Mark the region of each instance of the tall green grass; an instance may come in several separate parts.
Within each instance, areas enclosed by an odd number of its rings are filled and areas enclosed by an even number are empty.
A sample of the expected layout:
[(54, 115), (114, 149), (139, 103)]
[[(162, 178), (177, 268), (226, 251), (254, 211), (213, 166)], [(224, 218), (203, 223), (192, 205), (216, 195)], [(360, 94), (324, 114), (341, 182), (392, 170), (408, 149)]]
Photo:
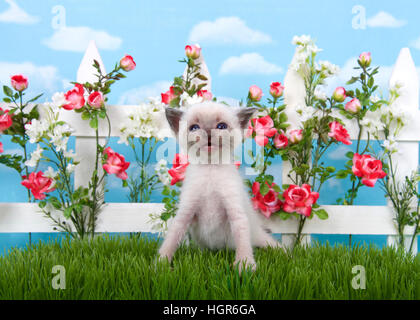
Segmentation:
[[(183, 246), (177, 251), (172, 264), (158, 263), (156, 259), (159, 242), (142, 237), (99, 237), (92, 240), (78, 240), (36, 244), (24, 250), (14, 249), (5, 256), (0, 258), (0, 299), (420, 299), (420, 263), (414, 258), (390, 248), (380, 249), (361, 247), (346, 247), (316, 246), (305, 248), (299, 248), (287, 253), (277, 249), (255, 249), (255, 257), (258, 265), (257, 272), (239, 275), (236, 268), (232, 267), (235, 253), (231, 250), (213, 251), (201, 250), (192, 246)], [(66, 290), (53, 290), (51, 283), (54, 275), (51, 268), (56, 265), (63, 265), (66, 270)], [(351, 269), (356, 265), (364, 266), (366, 271), (366, 289), (353, 290), (351, 282), (354, 275)]]

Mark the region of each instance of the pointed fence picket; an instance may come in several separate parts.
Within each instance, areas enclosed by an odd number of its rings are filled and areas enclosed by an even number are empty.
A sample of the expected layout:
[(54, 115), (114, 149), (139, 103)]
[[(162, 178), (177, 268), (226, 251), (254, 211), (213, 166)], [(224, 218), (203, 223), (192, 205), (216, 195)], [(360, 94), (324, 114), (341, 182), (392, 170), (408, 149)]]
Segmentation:
[[(329, 215), (328, 220), (320, 220), (316, 217), (306, 223), (303, 232), (306, 236), (304, 241), (310, 243), (310, 234), (388, 235), (388, 245), (396, 244), (397, 229), (395, 224), (393, 209), (389, 206), (356, 206), (324, 205)], [(416, 126), (420, 121), (420, 114), (418, 109), (419, 93), (419, 82), (416, 69), (408, 48), (403, 48), (400, 53), (395, 65), (390, 81), (390, 86), (398, 82), (403, 85), (402, 93), (399, 99), (399, 105), (412, 111), (413, 118), (409, 125), (404, 128), (397, 140), (403, 152), (399, 155), (395, 155), (395, 161), (399, 163), (399, 175), (401, 179), (418, 167), (418, 161), (420, 133)], [(97, 232), (152, 232), (151, 226), (149, 222), (149, 214), (162, 212), (163, 204), (159, 203), (107, 203), (99, 217), (97, 227)], [(21, 203), (0, 203), (0, 233), (31, 232), (54, 232), (52, 224), (39, 211), (37, 204)], [(82, 185), (87, 183), (91, 176), (94, 162), (95, 138), (94, 132), (85, 121), (80, 120), (80, 115), (73, 112), (61, 112), (62, 119), (70, 123), (75, 130), (74, 136), (76, 140), (76, 153), (83, 157), (75, 172), (75, 185)], [(82, 82), (92, 80), (92, 63), (95, 58), (104, 71), (103, 64), (95, 44), (91, 42), (85, 54), (77, 74), (77, 81)], [(284, 221), (274, 217), (263, 222), (275, 233), (281, 233), (284, 245), (290, 243), (298, 225), (295, 219)], [(302, 102), (300, 78), (289, 71), (285, 79), (285, 102), (292, 107)], [(112, 120), (111, 136), (118, 136), (119, 125), (136, 106), (115, 106), (111, 105), (106, 107)], [(345, 120), (345, 124), (352, 139), (357, 139), (357, 128), (355, 123)], [(104, 139), (108, 135), (106, 121), (101, 120), (99, 125), (100, 129), (99, 138)], [(286, 182), (290, 167), (288, 163), (283, 163), (283, 181)], [(204, 61), (202, 71), (211, 82), (209, 73)], [(409, 227), (404, 231), (408, 236), (412, 234), (413, 228)], [(414, 252), (417, 252), (417, 240), (414, 245)], [(292, 122), (299, 119), (290, 117)]]

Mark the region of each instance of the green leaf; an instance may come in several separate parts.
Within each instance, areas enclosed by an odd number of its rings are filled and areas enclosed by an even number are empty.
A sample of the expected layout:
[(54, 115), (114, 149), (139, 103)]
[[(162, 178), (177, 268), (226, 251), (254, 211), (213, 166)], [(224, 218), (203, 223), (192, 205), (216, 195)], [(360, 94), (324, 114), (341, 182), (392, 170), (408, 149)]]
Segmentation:
[(348, 85), (350, 85), (356, 82), (359, 78), (357, 77), (353, 77), (348, 81), (345, 83)]
[(122, 180), (122, 186), (124, 187), (128, 187), (128, 184), (126, 180)]
[(261, 195), (265, 196), (269, 191), (269, 188), (267, 184), (263, 183), (261, 184), (260, 185), (260, 191)]
[(290, 218), (291, 216), (291, 214), (283, 211), (278, 214), (279, 216), (282, 220), (286, 220)]
[(84, 120), (88, 120), (90, 117), (90, 113), (88, 111), (84, 111), (81, 115), (81, 118)]
[(313, 212), (317, 215), (319, 219), (324, 220), (328, 219), (328, 214), (325, 209), (319, 209), (317, 210), (313, 210)]
[(4, 94), (9, 97), (13, 97), (13, 90), (7, 86), (5, 84), (3, 87)]
[(95, 116), (95, 118), (91, 119), (89, 123), (90, 127), (94, 129), (97, 129), (98, 127), (98, 120)]

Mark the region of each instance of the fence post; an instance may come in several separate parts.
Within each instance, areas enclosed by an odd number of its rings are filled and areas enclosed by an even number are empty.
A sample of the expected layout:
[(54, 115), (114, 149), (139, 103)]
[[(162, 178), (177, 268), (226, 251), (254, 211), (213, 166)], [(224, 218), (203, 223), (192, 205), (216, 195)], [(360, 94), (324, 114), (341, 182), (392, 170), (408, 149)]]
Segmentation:
[[(409, 48), (402, 48), (393, 69), (389, 82), (390, 88), (395, 86), (397, 83), (402, 85), (400, 90), (401, 94), (394, 103), (398, 108), (402, 108), (410, 113), (418, 112), (419, 94), (419, 81), (415, 64), (411, 56)], [(394, 165), (398, 164), (396, 173), (397, 181), (403, 184), (406, 176), (410, 176), (412, 172), (417, 170), (419, 159), (419, 141), (398, 141), (398, 148), (399, 152), (392, 155)], [(388, 236), (388, 245), (396, 245), (398, 240), (398, 236)], [(406, 237), (405, 242), (405, 246), (408, 251), (410, 237)], [(406, 128), (408, 130), (417, 130), (416, 126), (411, 125)], [(417, 241), (416, 241), (413, 248), (414, 252), (417, 252)]]
[[(76, 152), (81, 159), (80, 164), (76, 167), (75, 174), (75, 188), (81, 186), (85, 186), (87, 187), (95, 167), (96, 157), (96, 143), (95, 136), (82, 136), (76, 131), (75, 135), (76, 139)], [(97, 73), (96, 69), (93, 67), (94, 59), (97, 60), (103, 73), (106, 73), (105, 68), (96, 45), (93, 39), (89, 44), (87, 49), (77, 72), (77, 82), (81, 83), (98, 81), (95, 75)], [(77, 121), (78, 123), (77, 128), (89, 127), (88, 121), (83, 121), (79, 115), (78, 117), (72, 118), (72, 122)], [(102, 145), (105, 141), (105, 138), (99, 138), (99, 141)], [(100, 165), (98, 175), (100, 175), (102, 168)]]
[[(305, 84), (303, 78), (294, 70), (289, 67), (284, 80), (284, 101), (286, 105), (285, 111), (287, 115), (290, 128), (296, 129), (301, 127), (301, 123), (300, 118), (295, 109), (299, 106), (303, 107), (306, 106), (305, 100), (306, 94)], [(287, 175), (291, 172), (292, 167), (289, 161), (282, 161), (282, 184), (291, 184), (292, 182)], [(282, 234), (282, 241), (283, 245), (289, 247), (294, 243), (295, 234)], [(302, 237), (302, 244), (311, 244), (311, 236), (307, 234)], [(295, 230), (290, 230), (291, 232), (295, 232)]]

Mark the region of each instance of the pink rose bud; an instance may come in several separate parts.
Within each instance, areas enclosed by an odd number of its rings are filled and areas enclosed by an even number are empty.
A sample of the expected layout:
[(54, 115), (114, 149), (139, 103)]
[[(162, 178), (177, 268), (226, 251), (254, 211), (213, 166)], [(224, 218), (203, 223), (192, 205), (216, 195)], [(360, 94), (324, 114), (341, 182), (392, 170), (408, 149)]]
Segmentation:
[(116, 174), (117, 177), (123, 180), (127, 180), (128, 176), (126, 172), (130, 164), (130, 162), (126, 162), (124, 156), (119, 154), (115, 152), (109, 147), (108, 147), (104, 150), (104, 154), (108, 155), (107, 156), (107, 159), (105, 164), (103, 164), (103, 169), (109, 174)]
[(55, 190), (53, 186), (53, 182), (54, 182), (52, 178), (45, 177), (42, 171), (36, 173), (34, 172), (30, 173), (29, 177), (23, 176), (21, 177), (25, 179), (20, 183), (31, 191), (35, 199), (42, 200), (46, 198), (45, 193), (51, 192)]
[(195, 45), (187, 45), (185, 48), (185, 53), (187, 57), (193, 59), (197, 59), (199, 58), (201, 53), (201, 49), (199, 45), (197, 44)]
[(335, 101), (339, 102), (343, 102), (346, 98), (346, 90), (342, 87), (337, 87), (334, 91), (332, 97)]
[(0, 153), (3, 153), (4, 151), (2, 142), (0, 142)]
[(249, 89), (249, 97), (251, 100), (256, 102), (261, 100), (262, 95), (263, 95), (262, 91), (258, 86), (254, 85), (252, 85)]
[(84, 89), (83, 85), (79, 84), (75, 84), (75, 87), (67, 92), (65, 95), (65, 99), (67, 103), (61, 106), (66, 110), (81, 109), (85, 104), (84, 93)]
[(2, 111), (4, 110), (0, 108), (0, 132), (1, 132), (9, 128), (13, 123), (12, 116), (8, 113), (7, 109), (6, 111)]
[(289, 140), (294, 144), (300, 142), (303, 138), (303, 130), (301, 129), (296, 129), (289, 131)]
[(28, 80), (25, 76), (21, 75), (15, 75), (11, 77), (11, 84), (12, 86), (15, 90), (20, 92), (25, 90), (28, 86)]
[(361, 110), (361, 105), (360, 101), (356, 98), (353, 98), (352, 100), (348, 102), (345, 106), (345, 110), (351, 113), (356, 113)]
[(212, 100), (212, 93), (206, 90), (199, 90), (197, 93), (198, 96), (203, 98), (203, 100), (208, 101)]
[(125, 71), (131, 71), (135, 69), (136, 68), (136, 64), (133, 59), (132, 56), (128, 55), (125, 55), (120, 61), (120, 67)]
[(278, 98), (282, 96), (283, 94), (284, 86), (282, 86), (280, 82), (272, 82), (270, 86), (270, 93), (274, 98)]
[(166, 92), (161, 94), (162, 102), (162, 103), (167, 104), (169, 105), (173, 99), (177, 98), (178, 97), (175, 93), (174, 91), (174, 87), (172, 85), (169, 90)]
[(365, 67), (369, 67), (369, 66), (371, 63), (371, 53), (369, 52), (364, 52), (359, 55), (359, 59), (358, 59), (361, 66)]
[(92, 107), (98, 109), (102, 107), (104, 103), (104, 98), (101, 92), (95, 91), (90, 94), (88, 98), (88, 104)]
[(277, 149), (281, 149), (287, 147), (288, 145), (288, 140), (287, 136), (283, 133), (276, 133), (276, 134), (273, 141), (274, 145)]

